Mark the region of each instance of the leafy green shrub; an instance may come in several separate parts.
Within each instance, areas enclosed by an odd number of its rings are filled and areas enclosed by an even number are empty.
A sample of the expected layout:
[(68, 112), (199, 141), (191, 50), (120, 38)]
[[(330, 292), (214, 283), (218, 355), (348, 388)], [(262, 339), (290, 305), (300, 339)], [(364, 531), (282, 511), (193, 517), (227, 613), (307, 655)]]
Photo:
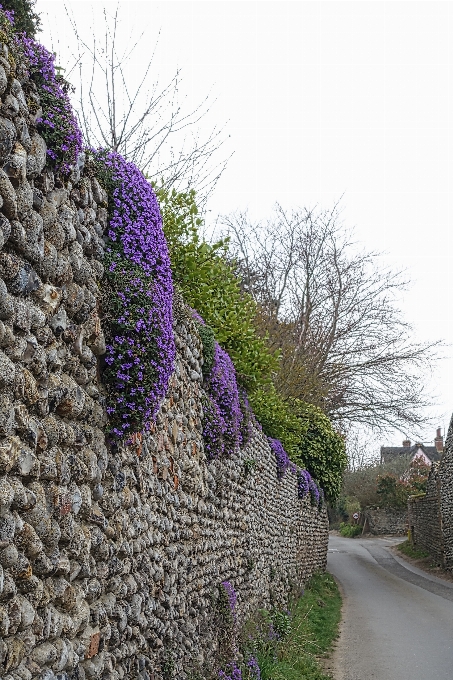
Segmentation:
[(301, 459), (293, 461), (306, 467), (324, 490), (328, 499), (333, 500), (338, 497), (341, 490), (343, 474), (347, 464), (347, 458), (344, 439), (339, 433), (335, 431), (328, 417), (316, 406), (295, 400), (293, 404), (294, 412), (301, 426), (303, 436), (300, 441), (298, 454)]
[(363, 528), (358, 525), (352, 525), (347, 523), (341, 522), (340, 525), (340, 534), (345, 537), (353, 538), (358, 535), (362, 533)]
[(258, 420), (267, 436), (281, 441), (291, 460), (302, 468), (306, 468), (324, 491), (328, 500), (335, 500), (340, 493), (343, 474), (347, 464), (344, 438), (336, 432), (327, 416), (318, 407), (296, 400), (284, 401), (273, 385), (258, 390), (250, 395), (250, 402)]
[(250, 296), (243, 294), (233, 269), (226, 260), (227, 242), (222, 240), (211, 245), (200, 238), (199, 231), (204, 221), (199, 217), (194, 190), (182, 194), (159, 185), (154, 187), (162, 214), (164, 231), (169, 248), (174, 283), (179, 287), (186, 302), (202, 316), (206, 324), (212, 328), (216, 339), (233, 360), (239, 382), (249, 390), (270, 382), (272, 374), (278, 368), (278, 356), (271, 353), (265, 340), (259, 337), (255, 329), (256, 305)]
[(406, 507), (409, 496), (425, 492), (428, 478), (431, 467), (421, 460), (416, 458), (410, 464), (403, 474), (399, 477), (391, 474), (386, 474), (379, 477), (377, 483), (377, 493), (380, 497), (382, 506), (393, 507), (401, 508)]

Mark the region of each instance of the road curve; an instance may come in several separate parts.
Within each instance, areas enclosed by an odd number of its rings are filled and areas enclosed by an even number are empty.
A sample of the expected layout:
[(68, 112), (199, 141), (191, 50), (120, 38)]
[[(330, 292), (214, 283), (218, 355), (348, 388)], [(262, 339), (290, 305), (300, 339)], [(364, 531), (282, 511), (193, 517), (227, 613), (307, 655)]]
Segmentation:
[(453, 584), (423, 574), (417, 569), (407, 568), (386, 549), (400, 540), (377, 538), (349, 539), (331, 535), (329, 540), (328, 569), (340, 584), (344, 596), (343, 618), (339, 640), (333, 656), (333, 669), (335, 680), (453, 680)]

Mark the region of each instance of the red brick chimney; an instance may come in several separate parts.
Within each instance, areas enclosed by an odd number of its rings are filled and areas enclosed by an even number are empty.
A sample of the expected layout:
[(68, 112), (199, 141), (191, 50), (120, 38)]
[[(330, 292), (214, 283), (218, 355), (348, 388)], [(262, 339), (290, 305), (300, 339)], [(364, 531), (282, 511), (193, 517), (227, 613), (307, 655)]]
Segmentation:
[(438, 427), (436, 432), (436, 436), (434, 440), (434, 442), (437, 452), (442, 453), (444, 449), (443, 441), (443, 437), (441, 434), (441, 429), (442, 428)]
[(406, 439), (402, 443), (403, 447), (408, 448), (410, 448), (411, 444), (411, 441)]

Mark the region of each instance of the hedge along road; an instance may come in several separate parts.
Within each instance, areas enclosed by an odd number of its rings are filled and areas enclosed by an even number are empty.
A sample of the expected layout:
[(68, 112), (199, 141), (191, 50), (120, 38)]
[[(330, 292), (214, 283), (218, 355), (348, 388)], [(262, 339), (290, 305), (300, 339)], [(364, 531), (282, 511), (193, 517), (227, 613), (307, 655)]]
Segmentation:
[(332, 660), (335, 680), (453, 680), (453, 584), (428, 575), (411, 566), (407, 568), (400, 560), (393, 557), (387, 548), (402, 540), (377, 538), (351, 539), (331, 535), (329, 540), (328, 569), (340, 584), (343, 594), (343, 618), (338, 642)]

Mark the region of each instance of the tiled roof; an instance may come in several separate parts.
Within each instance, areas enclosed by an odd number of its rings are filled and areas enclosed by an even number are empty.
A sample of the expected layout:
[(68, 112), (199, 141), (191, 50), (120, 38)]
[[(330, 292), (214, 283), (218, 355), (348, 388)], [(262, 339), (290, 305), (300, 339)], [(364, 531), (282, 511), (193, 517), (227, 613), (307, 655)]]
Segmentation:
[(412, 457), (419, 449), (433, 462), (439, 461), (442, 457), (442, 453), (437, 451), (436, 446), (426, 446), (422, 444), (415, 444), (410, 447), (381, 447), (380, 451), (381, 455), (381, 460), (385, 461), (398, 456), (405, 456)]

